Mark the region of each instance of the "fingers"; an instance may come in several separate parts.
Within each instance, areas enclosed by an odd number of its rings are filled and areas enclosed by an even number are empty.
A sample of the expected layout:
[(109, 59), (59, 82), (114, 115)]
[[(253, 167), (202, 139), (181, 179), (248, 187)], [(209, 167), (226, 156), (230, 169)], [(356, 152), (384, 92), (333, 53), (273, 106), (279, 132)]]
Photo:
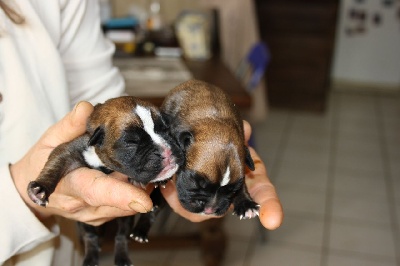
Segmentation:
[(260, 220), (264, 227), (268, 229), (273, 230), (279, 227), (283, 220), (283, 210), (280, 202), (278, 196), (274, 187), (270, 181), (267, 176), (267, 172), (265, 166), (258, 155), (253, 148), (249, 148), (250, 152), (255, 164), (255, 171), (248, 171), (246, 174), (246, 184), (249, 192), (251, 196), (260, 206)]
[[(246, 185), (250, 194), (254, 201), (260, 204), (260, 220), (264, 227), (271, 230), (278, 228), (281, 224), (283, 220), (283, 210), (280, 202), (278, 196), (274, 187), (268, 178), (266, 168), (264, 164), (258, 155), (253, 148), (249, 147), (249, 149), (255, 165), (255, 171), (248, 171), (246, 174)], [(246, 143), (250, 138), (252, 131), (250, 124), (245, 120), (243, 120), (245, 139)]]
[(83, 134), (86, 130), (86, 122), (88, 118), (92, 112), (94, 107), (90, 103), (82, 101), (77, 104), (71, 112), (67, 114), (64, 118), (57, 123), (51, 127), (47, 131), (42, 138), (43, 143), (50, 147), (54, 147), (60, 144), (71, 140)]
[(250, 193), (252, 197), (256, 202), (260, 204), (260, 221), (265, 228), (272, 230), (276, 229), (282, 224), (283, 218), (283, 212), (281, 204), (276, 194), (275, 189), (272, 185), (265, 184), (261, 185), (258, 185), (252, 189)]
[[(82, 199), (83, 202), (90, 206), (98, 207), (101, 206), (107, 206), (130, 212), (134, 211), (136, 212), (145, 213), (151, 210), (153, 205), (151, 200), (147, 193), (143, 190), (134, 186), (131, 184), (109, 176), (99, 171), (85, 168), (79, 168), (63, 178), (56, 188), (56, 193), (69, 195), (77, 199)], [(73, 212), (75, 207), (77, 211), (80, 207), (78, 203), (77, 206), (71, 206), (69, 211)]]
[(137, 213), (134, 211), (126, 211), (119, 209), (115, 207), (105, 206), (100, 206), (98, 207), (87, 207), (78, 212), (70, 214), (69, 218), (74, 220), (78, 220), (85, 223), (96, 226), (100, 225), (108, 221), (115, 219), (115, 217), (119, 217), (135, 215)]
[[(133, 210), (142, 213), (148, 212), (152, 209), (153, 205), (151, 200), (147, 193), (142, 189), (136, 187), (129, 183), (123, 182), (114, 178), (101, 174), (86, 182), (87, 187), (82, 186), (83, 190), (76, 190), (81, 193), (80, 197), (81, 197), (92, 206), (112, 206), (126, 211)], [(81, 184), (84, 182), (79, 175), (77, 178), (73, 179), (73, 183)]]
[[(82, 203), (77, 201), (76, 204), (80, 204), (81, 208), (72, 212), (66, 211), (65, 209), (61, 209), (50, 205), (44, 210), (51, 213), (51, 215), (57, 215), (62, 216), (69, 219), (86, 223), (94, 226), (98, 226), (108, 221), (112, 220), (116, 217), (129, 216), (137, 214), (135, 211), (125, 211), (114, 207), (106, 206), (101, 206), (97, 207), (89, 206), (83, 207)], [(71, 202), (77, 199), (69, 199)], [(66, 204), (69, 205), (70, 203)]]

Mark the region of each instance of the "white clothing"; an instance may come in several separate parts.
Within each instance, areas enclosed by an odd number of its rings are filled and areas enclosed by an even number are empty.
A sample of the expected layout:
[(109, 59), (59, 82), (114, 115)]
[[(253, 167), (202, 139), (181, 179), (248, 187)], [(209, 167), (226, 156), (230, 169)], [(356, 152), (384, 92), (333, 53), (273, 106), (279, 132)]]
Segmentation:
[[(8, 164), (19, 160), (38, 139), (47, 128), (62, 118), (78, 101), (85, 100), (94, 104), (122, 94), (124, 89), (124, 82), (117, 69), (112, 66), (112, 57), (115, 48), (110, 42), (104, 39), (100, 26), (98, 2), (94, 0), (85, 1), (81, 0), (17, 0), (5, 2), (10, 3), (25, 17), (25, 23), (21, 25), (13, 24), (0, 8), (0, 91), (2, 98), (0, 105), (0, 194), (2, 198), (0, 205), (2, 216), (0, 220), (0, 265), (51, 265), (53, 257), (54, 244), (60, 231), (58, 224), (51, 226), (42, 224), (22, 201), (14, 185), (9, 172)], [(72, 255), (64, 253), (63, 263), (53, 262), (54, 265), (71, 265)], [(60, 249), (66, 245), (59, 245)]]

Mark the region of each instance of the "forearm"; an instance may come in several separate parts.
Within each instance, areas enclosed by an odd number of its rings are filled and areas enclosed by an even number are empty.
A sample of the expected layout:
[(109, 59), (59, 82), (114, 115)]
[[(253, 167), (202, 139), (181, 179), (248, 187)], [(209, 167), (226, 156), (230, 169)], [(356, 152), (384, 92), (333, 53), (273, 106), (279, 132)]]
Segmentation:
[(0, 165), (0, 194), (4, 198), (0, 202), (0, 207), (3, 217), (0, 221), (0, 229), (2, 233), (0, 240), (0, 265), (6, 260), (15, 255), (31, 249), (39, 244), (44, 242), (54, 237), (57, 233), (58, 228), (56, 228), (52, 231), (43, 224), (26, 204), (19, 193), (11, 177), (8, 165)]

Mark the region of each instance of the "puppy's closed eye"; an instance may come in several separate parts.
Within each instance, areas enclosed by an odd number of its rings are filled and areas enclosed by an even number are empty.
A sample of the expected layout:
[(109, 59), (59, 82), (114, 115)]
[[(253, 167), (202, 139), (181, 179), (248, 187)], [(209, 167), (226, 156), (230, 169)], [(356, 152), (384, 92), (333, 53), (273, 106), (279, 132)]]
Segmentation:
[(224, 186), (222, 186), (218, 189), (218, 193), (222, 195), (226, 195), (233, 196), (241, 189), (244, 183), (243, 184), (244, 179), (242, 178), (233, 183), (228, 184)]
[(194, 137), (192, 133), (188, 131), (183, 131), (178, 134), (178, 141), (182, 149), (185, 150), (188, 148), (193, 141), (194, 139)]
[(207, 188), (210, 184), (208, 180), (205, 176), (200, 173), (194, 171), (188, 170), (180, 173), (181, 180), (179, 181), (183, 181), (187, 190), (194, 190), (203, 189)]
[(124, 136), (123, 134), (123, 138), (126, 144), (132, 144), (136, 145), (143, 141), (144, 138), (146, 138), (146, 132), (142, 129), (137, 129), (137, 128), (134, 130), (126, 130)]

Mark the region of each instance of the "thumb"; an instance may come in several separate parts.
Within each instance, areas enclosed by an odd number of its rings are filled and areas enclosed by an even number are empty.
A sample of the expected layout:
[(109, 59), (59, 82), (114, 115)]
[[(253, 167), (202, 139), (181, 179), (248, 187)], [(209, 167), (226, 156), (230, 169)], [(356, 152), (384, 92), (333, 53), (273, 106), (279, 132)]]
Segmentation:
[(92, 112), (94, 107), (88, 102), (82, 101), (75, 105), (74, 109), (69, 113), (62, 119), (47, 130), (42, 139), (43, 144), (50, 147), (54, 147), (58, 145), (69, 141), (83, 134), (86, 130), (86, 124), (87, 120)]
[(279, 227), (283, 221), (284, 216), (282, 206), (280, 202), (275, 188), (268, 178), (267, 175), (267, 171), (265, 166), (258, 155), (253, 148), (249, 148), (252, 158), (254, 159), (255, 169), (254, 171), (248, 171), (246, 174), (246, 185), (250, 194), (254, 201), (260, 204), (260, 220), (264, 227), (268, 229), (273, 230)]
[(245, 140), (246, 144), (249, 141), (252, 131), (251, 127), (248, 121), (244, 120), (243, 121), (244, 130)]

